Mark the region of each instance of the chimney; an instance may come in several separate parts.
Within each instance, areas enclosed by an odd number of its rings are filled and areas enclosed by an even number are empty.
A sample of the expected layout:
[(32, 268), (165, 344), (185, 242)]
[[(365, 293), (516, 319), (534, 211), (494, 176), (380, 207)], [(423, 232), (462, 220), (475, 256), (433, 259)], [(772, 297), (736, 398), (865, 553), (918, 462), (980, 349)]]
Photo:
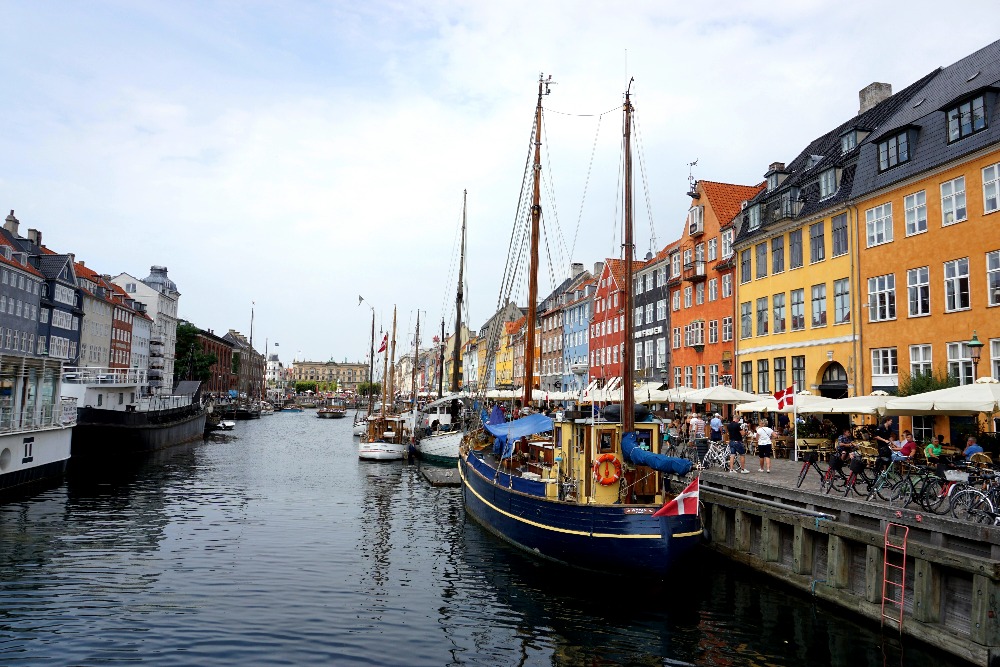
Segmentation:
[(594, 267), (593, 275), (595, 278), (599, 278), (603, 270), (604, 266), (604, 262), (595, 262)]
[(570, 278), (575, 278), (583, 273), (585, 269), (583, 263), (575, 262), (571, 264), (570, 273)]
[(80, 266), (86, 268), (85, 266), (85, 262), (82, 260), (78, 262), (77, 262)]
[(858, 115), (862, 114), (892, 96), (892, 85), (887, 83), (874, 82), (859, 91), (859, 98), (860, 106)]
[(10, 214), (6, 217), (4, 227), (7, 231), (11, 232), (15, 237), (18, 236), (18, 227), (19, 223), (18, 219), (14, 215), (14, 211), (15, 210), (11, 209)]
[(781, 172), (785, 170), (785, 163), (781, 162), (774, 162), (769, 165), (768, 172)]
[(42, 237), (41, 232), (36, 229), (29, 229), (28, 231), (27, 238), (31, 244), (32, 244), (36, 247), (40, 247), (42, 242)]

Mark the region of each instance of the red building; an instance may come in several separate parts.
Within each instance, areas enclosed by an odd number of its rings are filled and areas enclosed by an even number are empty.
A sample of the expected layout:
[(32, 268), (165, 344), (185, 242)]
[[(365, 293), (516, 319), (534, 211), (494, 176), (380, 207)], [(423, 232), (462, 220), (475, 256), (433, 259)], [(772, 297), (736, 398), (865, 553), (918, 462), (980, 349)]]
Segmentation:
[[(590, 357), (589, 378), (591, 382), (597, 380), (600, 386), (606, 386), (612, 379), (621, 377), (623, 373), (622, 363), (626, 357), (624, 334), (625, 280), (625, 262), (620, 259), (609, 258), (605, 261), (604, 266), (598, 278), (590, 324)], [(633, 272), (639, 272), (646, 264), (641, 261), (633, 261)]]
[(113, 312), (109, 365), (110, 368), (131, 368), (131, 351), (132, 345), (133, 323), (136, 313), (134, 302), (123, 289), (105, 277), (104, 283), (110, 290)]

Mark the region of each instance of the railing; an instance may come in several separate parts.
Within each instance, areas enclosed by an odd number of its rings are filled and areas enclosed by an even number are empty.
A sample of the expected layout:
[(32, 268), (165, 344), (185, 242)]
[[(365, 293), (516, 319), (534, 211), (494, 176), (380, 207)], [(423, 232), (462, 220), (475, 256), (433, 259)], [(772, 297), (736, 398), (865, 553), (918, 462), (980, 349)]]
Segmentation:
[(54, 404), (46, 404), (30, 407), (20, 410), (5, 407), (0, 409), (0, 433), (7, 434), (38, 430), (49, 428), (74, 426), (76, 422), (76, 398), (64, 398), (60, 400), (58, 407)]
[(692, 281), (704, 280), (706, 277), (706, 269), (705, 262), (701, 260), (697, 260), (692, 262), (685, 264), (683, 268), (683, 275), (685, 280)]
[(147, 374), (146, 369), (130, 369), (95, 367), (63, 367), (63, 382), (70, 384), (113, 384), (142, 385), (146, 384)]

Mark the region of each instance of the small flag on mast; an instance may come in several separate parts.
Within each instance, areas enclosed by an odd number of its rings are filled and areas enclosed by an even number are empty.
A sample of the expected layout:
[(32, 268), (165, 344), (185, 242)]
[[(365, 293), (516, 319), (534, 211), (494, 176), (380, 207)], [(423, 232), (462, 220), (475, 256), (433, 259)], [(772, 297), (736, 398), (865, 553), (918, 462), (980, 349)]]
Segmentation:
[(654, 516), (664, 516), (697, 515), (699, 512), (699, 478), (696, 477), (688, 487), (667, 503), (659, 510), (652, 515)]
[(377, 353), (380, 353), (386, 350), (387, 344), (387, 333), (383, 335), (383, 338), (379, 348), (378, 347)]

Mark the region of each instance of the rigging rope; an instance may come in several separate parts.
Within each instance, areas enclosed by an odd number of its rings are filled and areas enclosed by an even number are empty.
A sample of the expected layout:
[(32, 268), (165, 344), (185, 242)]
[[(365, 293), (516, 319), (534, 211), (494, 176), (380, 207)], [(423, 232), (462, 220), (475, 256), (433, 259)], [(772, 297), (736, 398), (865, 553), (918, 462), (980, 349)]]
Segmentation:
[(612, 113), (621, 109), (621, 105), (618, 105), (607, 111), (596, 114), (578, 114), (559, 111), (543, 107), (543, 110), (547, 112), (566, 116), (583, 117), (600, 117), (607, 114)]
[(633, 111), (634, 124), (636, 137), (636, 152), (638, 156), (647, 214), (650, 228), (650, 233), (651, 251), (654, 255), (658, 252), (655, 229), (651, 207), (650, 191), (648, 181), (645, 162), (643, 159), (642, 140), (640, 127), (637, 114)]
[[(546, 160), (546, 170), (543, 174), (542, 182), (546, 185), (546, 191), (553, 219), (554, 231), (554, 237), (557, 243), (557, 249), (566, 250), (565, 241), (562, 234), (561, 226), (558, 219), (558, 211), (555, 202), (555, 186), (551, 164), (551, 150), (546, 150), (545, 154)], [(549, 146), (547, 131), (547, 126), (543, 119), (543, 124), (542, 128), (545, 144), (545, 146)], [(568, 266), (565, 256), (561, 257), (557, 255), (557, 259), (563, 260), (559, 266)], [(556, 285), (553, 283), (552, 288), (554, 289)]]
[(573, 241), (569, 254), (571, 259), (575, 253), (575, 246), (577, 242), (581, 222), (587, 193), (596, 151), (597, 144), (601, 126), (601, 119), (604, 114), (599, 114), (598, 120), (590, 157), (586, 174), (580, 208), (574, 232)]

